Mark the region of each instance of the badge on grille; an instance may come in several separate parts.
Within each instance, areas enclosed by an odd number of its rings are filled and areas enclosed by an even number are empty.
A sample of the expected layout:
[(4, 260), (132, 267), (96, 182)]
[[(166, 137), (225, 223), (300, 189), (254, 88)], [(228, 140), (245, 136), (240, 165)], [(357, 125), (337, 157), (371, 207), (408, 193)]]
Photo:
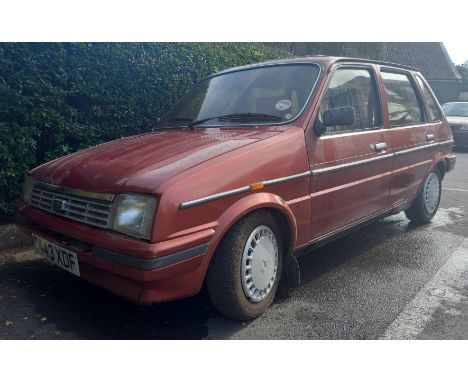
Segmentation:
[(65, 211), (67, 206), (67, 201), (65, 200), (58, 199), (54, 199), (52, 205), (52, 210), (57, 213), (61, 213)]

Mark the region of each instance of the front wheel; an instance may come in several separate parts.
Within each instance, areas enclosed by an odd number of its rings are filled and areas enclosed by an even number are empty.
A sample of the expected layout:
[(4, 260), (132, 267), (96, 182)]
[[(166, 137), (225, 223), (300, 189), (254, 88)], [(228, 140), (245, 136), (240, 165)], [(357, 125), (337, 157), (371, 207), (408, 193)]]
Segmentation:
[(211, 301), (216, 309), (222, 314), (234, 319), (244, 321), (253, 319), (261, 315), (271, 304), (277, 290), (282, 268), (283, 251), (281, 237), (278, 224), (272, 214), (267, 211), (260, 210), (249, 214), (234, 225), (226, 234), (220, 243), (215, 253), (207, 275), (207, 286)]
[(435, 215), (439, 206), (441, 195), (441, 177), (438, 170), (434, 168), (428, 175), (424, 182), (423, 186), (418, 195), (417, 198), (409, 209), (405, 211), (407, 218), (418, 223), (428, 223)]

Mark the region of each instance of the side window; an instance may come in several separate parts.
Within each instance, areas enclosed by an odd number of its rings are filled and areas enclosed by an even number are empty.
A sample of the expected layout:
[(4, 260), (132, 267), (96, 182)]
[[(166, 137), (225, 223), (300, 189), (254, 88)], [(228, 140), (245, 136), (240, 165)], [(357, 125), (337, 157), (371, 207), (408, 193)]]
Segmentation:
[(437, 102), (430, 91), (427, 85), (418, 74), (416, 77), (419, 85), (422, 91), (422, 93), (429, 111), (429, 117), (431, 122), (440, 121), (442, 118), (439, 108), (437, 105)]
[(354, 124), (345, 126), (327, 126), (326, 130), (326, 134), (331, 134), (339, 132), (357, 130), (372, 129), (381, 126), (380, 109), (380, 105), (375, 80), (370, 70), (357, 68), (339, 68), (333, 74), (325, 94), (321, 102), (319, 118), (323, 122), (323, 115), (326, 110), (344, 107), (352, 107), (354, 110)]
[(406, 74), (382, 71), (381, 75), (384, 83), (387, 96), (390, 122), (390, 126), (401, 126), (415, 124), (423, 121), (423, 114), (413, 85), (409, 78)]

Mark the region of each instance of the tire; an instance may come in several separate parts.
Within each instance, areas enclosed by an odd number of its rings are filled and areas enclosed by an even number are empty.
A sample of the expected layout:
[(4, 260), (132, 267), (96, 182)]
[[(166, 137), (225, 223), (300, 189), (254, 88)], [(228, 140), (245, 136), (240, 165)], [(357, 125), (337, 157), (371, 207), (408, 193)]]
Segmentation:
[(424, 181), (421, 190), (420, 190), (416, 199), (409, 209), (405, 211), (407, 218), (417, 223), (424, 224), (430, 222), (437, 212), (439, 206), (441, 195), (441, 177), (440, 173), (437, 169), (433, 169), (428, 175)]
[(260, 210), (252, 213), (239, 220), (225, 235), (219, 244), (214, 255), (207, 273), (207, 287), (210, 298), (217, 311), (226, 316), (235, 320), (246, 321), (259, 317), (272, 303), (277, 290), (282, 271), (283, 251), (281, 236), (278, 224), (272, 214), (264, 210)]

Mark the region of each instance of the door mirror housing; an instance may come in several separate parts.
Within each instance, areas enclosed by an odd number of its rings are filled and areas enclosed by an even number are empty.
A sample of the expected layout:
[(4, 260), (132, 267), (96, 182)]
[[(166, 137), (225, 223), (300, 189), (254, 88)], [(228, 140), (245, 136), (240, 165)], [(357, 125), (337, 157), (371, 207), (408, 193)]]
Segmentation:
[(325, 127), (332, 126), (348, 126), (353, 124), (355, 119), (355, 114), (354, 107), (350, 106), (345, 107), (341, 107), (329, 109), (324, 111), (323, 116), (323, 124)]
[(350, 106), (346, 107), (341, 107), (329, 109), (324, 111), (323, 116), (323, 122), (318, 118), (317, 118), (314, 126), (314, 130), (318, 137), (325, 133), (328, 126), (348, 126), (354, 124), (355, 116), (354, 107)]

